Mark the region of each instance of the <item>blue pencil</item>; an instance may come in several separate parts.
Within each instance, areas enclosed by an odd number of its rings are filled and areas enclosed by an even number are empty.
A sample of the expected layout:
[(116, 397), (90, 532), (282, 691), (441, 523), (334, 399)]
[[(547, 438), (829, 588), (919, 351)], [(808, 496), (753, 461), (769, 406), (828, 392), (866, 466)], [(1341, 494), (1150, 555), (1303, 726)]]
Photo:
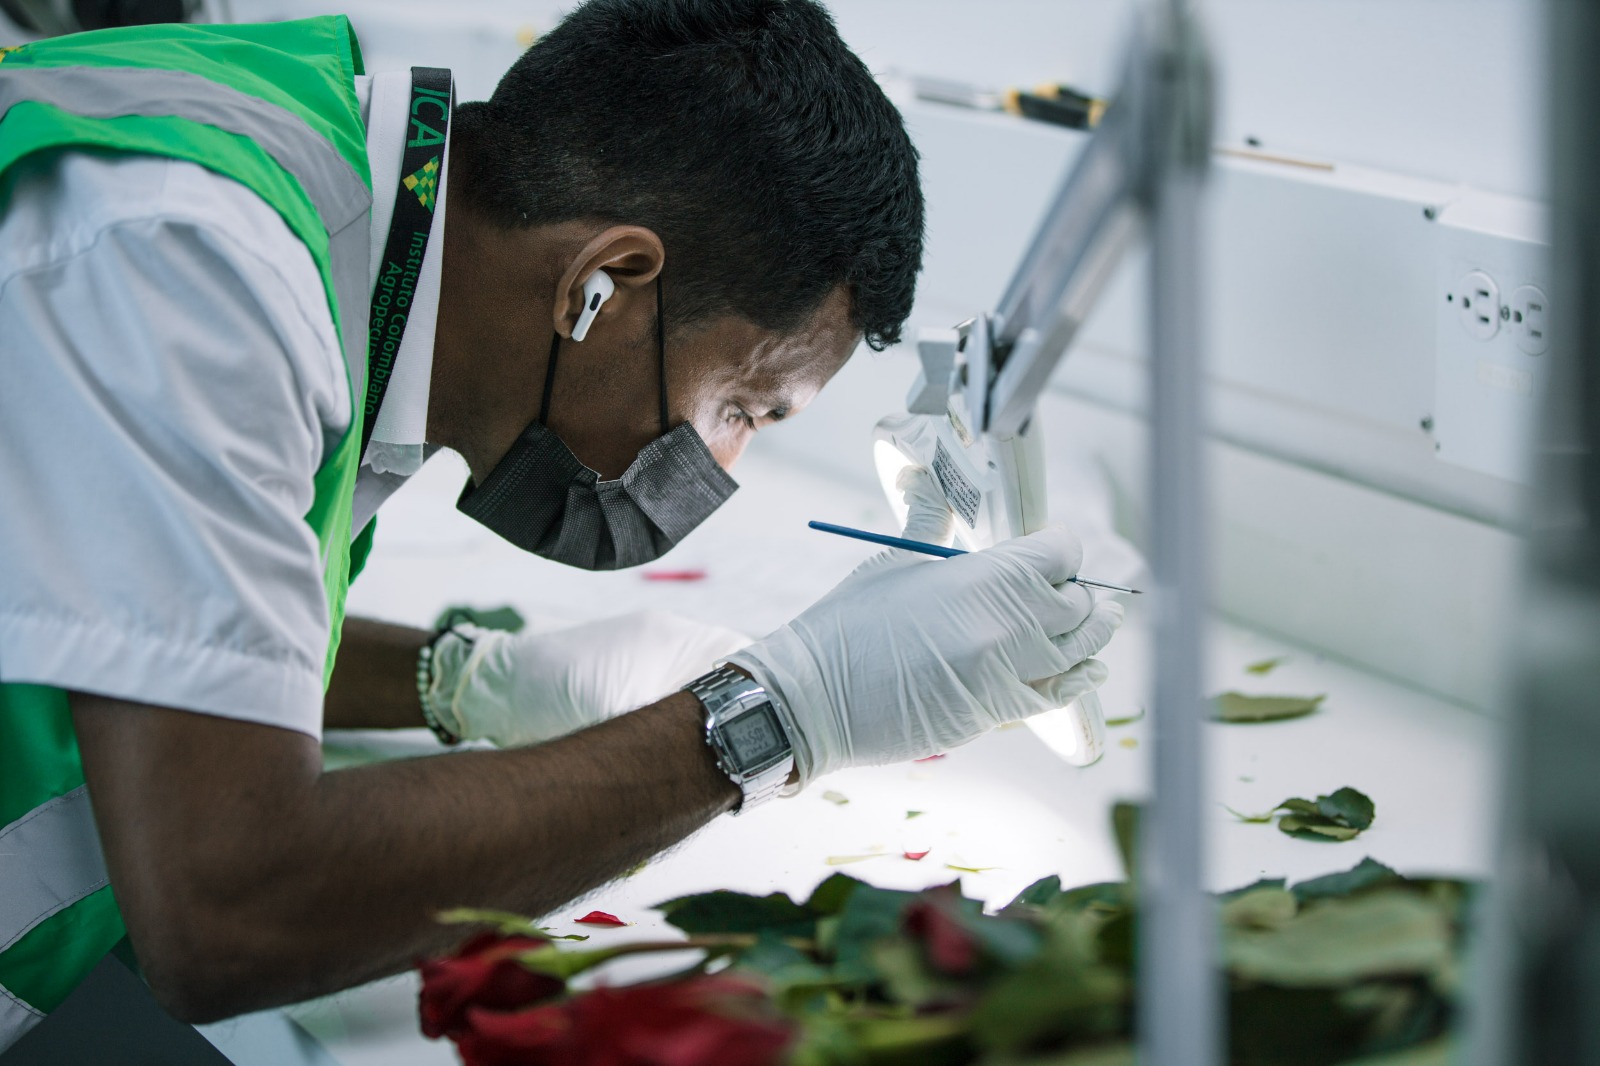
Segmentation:
[[(937, 557), (946, 558), (967, 554), (965, 550), (897, 537), (819, 521), (809, 521), (808, 526), (815, 530), (890, 547), (899, 548)], [(1139, 594), (1140, 590), (1093, 580), (1078, 575), (1067, 579), (1083, 586), (1130, 594)]]

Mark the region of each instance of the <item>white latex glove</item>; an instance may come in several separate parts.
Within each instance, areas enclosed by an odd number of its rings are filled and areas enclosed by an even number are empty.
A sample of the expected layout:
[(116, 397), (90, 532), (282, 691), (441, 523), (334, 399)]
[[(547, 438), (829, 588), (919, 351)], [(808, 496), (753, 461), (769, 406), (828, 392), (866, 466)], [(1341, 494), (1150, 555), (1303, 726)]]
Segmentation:
[(487, 739), (502, 747), (532, 744), (559, 737), (651, 703), (674, 692), (747, 643), (750, 637), (666, 612), (646, 611), (550, 632), (514, 634), (465, 625), (456, 628), (472, 642), (451, 635), (441, 639), (434, 653), (432, 703), (444, 726), (465, 739)]
[[(1070, 531), (1056, 527), (945, 561), (894, 548), (871, 558), (792, 623), (729, 658), (779, 697), (794, 742), (799, 787), (832, 770), (928, 757), (970, 741), (997, 726), (1062, 706), (1104, 683), (1106, 667), (1091, 657), (1107, 643), (1123, 617), (1120, 603), (1096, 603), (1089, 592), (1065, 580), (1077, 573), (1082, 549)], [(951, 517), (939, 488), (926, 468), (912, 468), (899, 481), (910, 508), (906, 536), (940, 543), (949, 538)]]

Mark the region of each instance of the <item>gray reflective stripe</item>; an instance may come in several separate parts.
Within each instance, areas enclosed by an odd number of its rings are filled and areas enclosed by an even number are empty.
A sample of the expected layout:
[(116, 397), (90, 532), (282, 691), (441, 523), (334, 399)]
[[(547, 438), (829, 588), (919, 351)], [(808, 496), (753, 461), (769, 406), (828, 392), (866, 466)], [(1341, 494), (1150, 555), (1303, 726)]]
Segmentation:
[(40, 806), (0, 830), (0, 953), (5, 950), (38, 924), (107, 884), (108, 878), (86, 786), (81, 786)]
[(25, 1033), (44, 1018), (43, 1014), (17, 998), (2, 986), (0, 986), (0, 1055)]
[[(298, 116), (277, 105), (187, 71), (133, 67), (0, 67), (0, 119), (17, 103), (30, 100), (47, 103), (74, 114), (92, 118), (176, 116), (248, 137), (298, 180), (312, 202), (330, 238), (332, 280), (339, 311), (341, 340), (351, 375), (353, 407), (359, 411), (364, 390), (369, 302), (369, 243), (366, 224), (372, 199), (367, 183), (329, 140), (314, 131)], [(360, 241), (348, 235), (359, 229)]]

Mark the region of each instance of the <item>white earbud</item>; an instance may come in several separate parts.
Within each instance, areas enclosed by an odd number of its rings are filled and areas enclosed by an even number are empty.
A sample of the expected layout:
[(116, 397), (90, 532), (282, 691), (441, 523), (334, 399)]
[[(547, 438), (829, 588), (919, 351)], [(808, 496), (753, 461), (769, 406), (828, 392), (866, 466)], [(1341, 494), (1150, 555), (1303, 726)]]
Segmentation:
[(596, 318), (600, 307), (615, 291), (614, 282), (604, 270), (596, 269), (585, 281), (583, 286), (584, 306), (572, 329), (571, 340), (577, 342), (583, 341)]

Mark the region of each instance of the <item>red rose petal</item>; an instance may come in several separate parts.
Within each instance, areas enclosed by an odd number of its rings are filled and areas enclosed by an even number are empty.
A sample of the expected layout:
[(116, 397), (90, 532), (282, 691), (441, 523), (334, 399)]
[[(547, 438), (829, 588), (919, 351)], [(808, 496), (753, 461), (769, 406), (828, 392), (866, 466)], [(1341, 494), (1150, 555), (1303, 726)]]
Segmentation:
[(917, 763), (933, 761), (945, 758), (945, 754), (936, 754), (928, 757), (913, 760)]
[(423, 961), (420, 966), (422, 981), (419, 1008), (422, 1032), (430, 1038), (457, 1034), (466, 1026), (468, 1014), (474, 1009), (507, 1010), (522, 1008), (560, 994), (566, 987), (561, 979), (527, 970), (514, 960), (516, 955), (544, 947), (546, 942), (524, 937), (505, 937), (485, 932), (471, 938), (452, 956)]
[(931, 849), (926, 849), (918, 851), (907, 851), (903, 852), (903, 858), (913, 861), (920, 861), (930, 853)]
[(679, 570), (654, 570), (644, 571), (642, 576), (648, 581), (669, 581), (684, 582), (699, 581), (705, 579), (707, 575), (707, 571), (703, 569), (683, 569)]
[(936, 970), (954, 976), (960, 976), (970, 971), (978, 960), (978, 944), (975, 938), (937, 903), (930, 899), (924, 899), (914, 903), (906, 910), (903, 922), (905, 930), (914, 938), (922, 942), (929, 961)]
[(575, 919), (576, 923), (595, 925), (620, 927), (628, 924), (612, 914), (598, 910), (594, 910), (582, 917)]

